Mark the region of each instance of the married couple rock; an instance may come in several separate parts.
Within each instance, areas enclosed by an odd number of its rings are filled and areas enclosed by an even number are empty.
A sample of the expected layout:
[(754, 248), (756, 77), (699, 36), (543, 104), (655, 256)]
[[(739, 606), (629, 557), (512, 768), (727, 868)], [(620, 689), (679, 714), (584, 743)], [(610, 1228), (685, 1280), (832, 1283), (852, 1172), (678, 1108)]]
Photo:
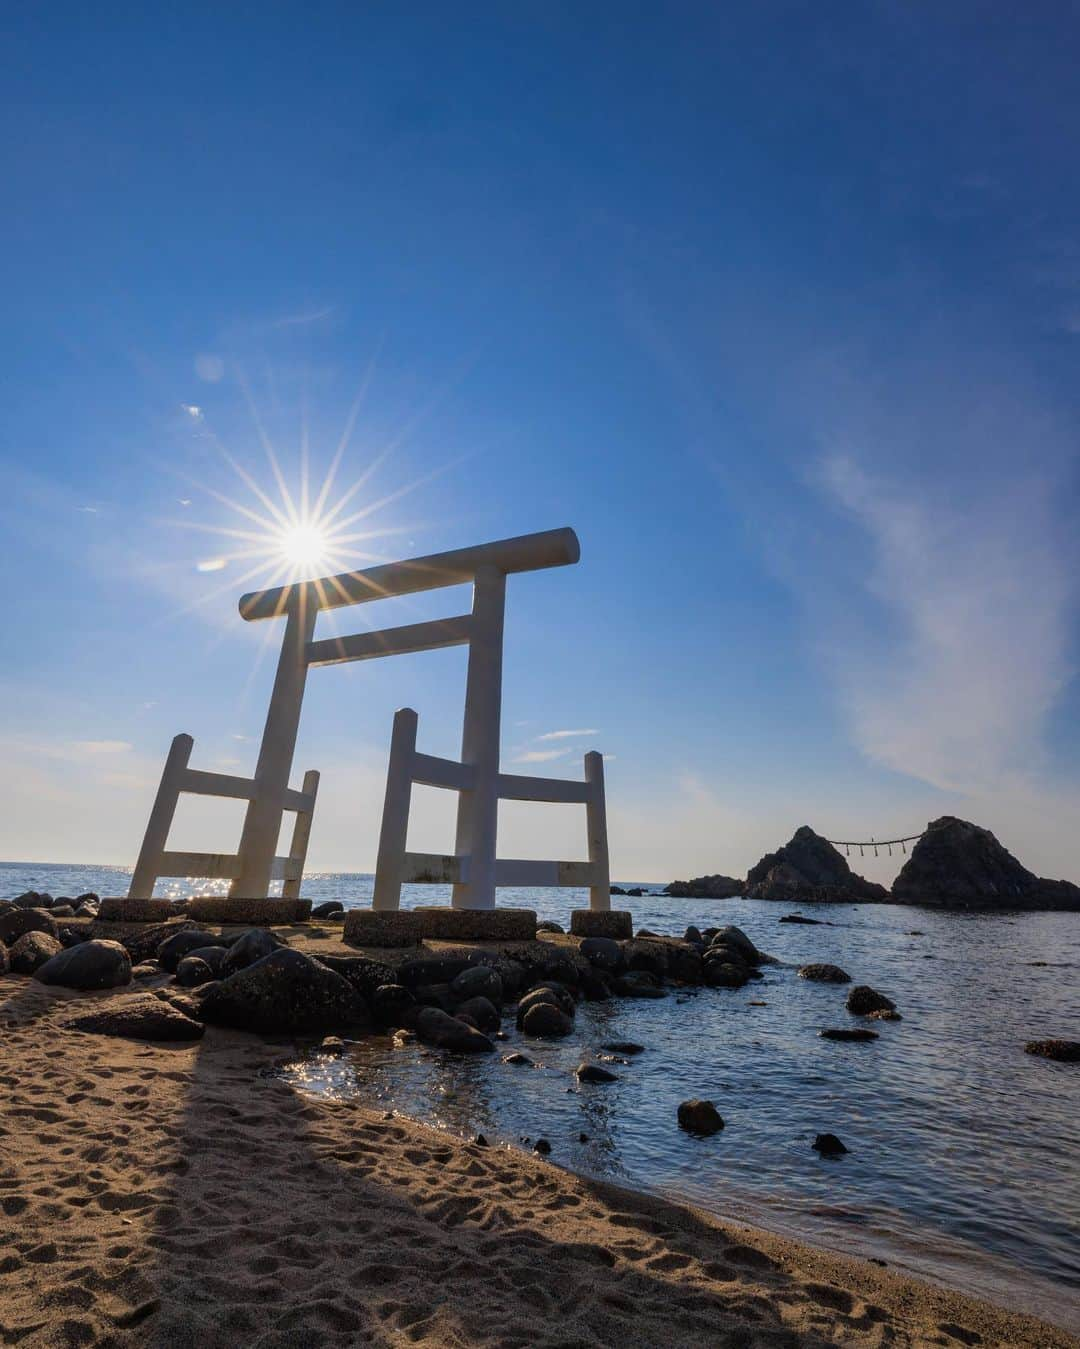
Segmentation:
[(856, 874), (836, 847), (808, 826), (799, 827), (789, 842), (775, 852), (766, 854), (748, 873), (745, 881), (718, 875), (671, 883), (664, 892), (675, 897), (710, 898), (745, 897), (786, 902), (825, 902), (846, 903), (891, 902), (945, 908), (962, 908), (992, 911), (1052, 909), (1080, 910), (1080, 887), (1067, 881), (1040, 878), (1026, 868), (986, 829), (949, 815), (930, 822), (893, 882), (891, 891)]

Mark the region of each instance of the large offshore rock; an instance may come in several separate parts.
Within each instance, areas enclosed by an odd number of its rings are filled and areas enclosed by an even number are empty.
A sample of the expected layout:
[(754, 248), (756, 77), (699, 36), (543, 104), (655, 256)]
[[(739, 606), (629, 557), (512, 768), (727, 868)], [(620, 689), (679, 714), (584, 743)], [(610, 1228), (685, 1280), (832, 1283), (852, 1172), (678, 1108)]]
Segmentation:
[(83, 990), (101, 989), (127, 985), (131, 980), (131, 962), (126, 948), (118, 942), (94, 939), (61, 951), (48, 960), (36, 970), (33, 977), (44, 984), (61, 986)]
[(808, 900), (823, 902), (879, 902), (889, 898), (885, 888), (854, 873), (843, 856), (834, 846), (808, 826), (803, 825), (797, 830), (790, 841), (774, 853), (768, 853), (748, 872), (745, 893), (754, 898), (785, 901)]
[(893, 883), (892, 896), (898, 902), (943, 907), (960, 907), (986, 909), (1057, 909), (1080, 910), (1080, 887), (1069, 882), (1043, 879), (1026, 869), (987, 829), (947, 815), (930, 823)]
[(287, 947), (281, 947), (260, 960), (209, 987), (199, 1004), (201, 1017), (209, 1022), (265, 1034), (308, 1032), (367, 1027), (370, 1019), (366, 1003), (349, 981), (310, 957)]
[(204, 1033), (203, 1025), (185, 1014), (178, 1008), (147, 993), (137, 993), (118, 1002), (112, 1001), (101, 1009), (78, 1016), (64, 1023), (65, 1028), (96, 1034), (154, 1041), (189, 1041), (200, 1039)]
[(712, 899), (722, 899), (738, 897), (746, 893), (746, 881), (721, 874), (716, 874), (695, 878), (688, 881), (674, 881), (665, 887), (663, 893), (667, 896)]

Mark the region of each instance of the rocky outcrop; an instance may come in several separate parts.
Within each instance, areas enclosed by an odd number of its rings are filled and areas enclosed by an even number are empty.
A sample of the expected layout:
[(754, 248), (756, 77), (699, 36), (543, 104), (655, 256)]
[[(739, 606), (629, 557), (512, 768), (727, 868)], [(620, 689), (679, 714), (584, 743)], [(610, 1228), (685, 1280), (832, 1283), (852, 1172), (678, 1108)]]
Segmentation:
[(264, 1034), (328, 1031), (364, 1027), (370, 1019), (366, 1004), (348, 980), (298, 951), (283, 947), (211, 986), (199, 1003), (202, 1020)]
[(742, 896), (746, 891), (746, 881), (720, 874), (697, 877), (688, 881), (674, 881), (664, 888), (663, 893), (671, 897), (686, 898), (722, 899)]
[(996, 910), (1023, 909), (1055, 909), (1080, 910), (1080, 887), (1068, 882), (1043, 879), (1026, 869), (987, 829), (947, 815), (930, 823), (893, 883), (892, 898), (897, 902), (930, 906)]
[(881, 902), (889, 897), (885, 888), (853, 873), (844, 857), (834, 846), (808, 826), (803, 825), (797, 830), (790, 841), (774, 853), (767, 853), (748, 873), (744, 892), (748, 897), (789, 902), (801, 901), (830, 902)]
[(678, 1125), (688, 1132), (702, 1136), (712, 1135), (724, 1128), (724, 1122), (713, 1102), (696, 1098), (681, 1102), (677, 1110)]

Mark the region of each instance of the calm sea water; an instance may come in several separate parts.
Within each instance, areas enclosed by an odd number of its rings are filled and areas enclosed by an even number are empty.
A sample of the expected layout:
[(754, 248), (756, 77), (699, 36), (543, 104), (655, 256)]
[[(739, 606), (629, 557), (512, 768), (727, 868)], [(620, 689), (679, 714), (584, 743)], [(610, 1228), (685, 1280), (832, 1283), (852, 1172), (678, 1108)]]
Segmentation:
[[(681, 935), (687, 924), (735, 923), (782, 963), (742, 990), (679, 990), (663, 1000), (581, 1005), (574, 1037), (552, 1046), (523, 1040), (508, 1021), (505, 1051), (520, 1047), (537, 1061), (534, 1069), (504, 1065), (498, 1057), (454, 1061), (417, 1045), (395, 1050), (384, 1036), (358, 1042), (341, 1061), (313, 1055), (300, 1061), (293, 1076), (303, 1089), (356, 1096), (454, 1131), (517, 1145), (543, 1135), (553, 1143), (552, 1160), (579, 1171), (655, 1191), (854, 1254), (879, 1256), (893, 1265), (1080, 1327), (1080, 1070), (1023, 1054), (1029, 1038), (1080, 1037), (1080, 915), (1055, 913), (978, 916), (895, 906), (802, 906), (832, 926), (779, 925), (784, 907), (754, 900), (698, 901), (647, 897), (622, 901), (641, 927)], [(852, 1023), (844, 1009), (845, 989), (799, 980), (795, 967), (810, 960), (832, 961), (896, 999), (904, 1021), (875, 1024), (881, 1039), (865, 1046), (817, 1039), (819, 1028)], [(59, 893), (125, 893), (125, 868), (0, 865), (0, 896), (32, 888)], [(648, 1047), (608, 1086), (579, 1087), (572, 1073), (583, 1055), (614, 1039), (633, 1039)], [(712, 1139), (692, 1139), (675, 1127), (676, 1106), (689, 1095), (714, 1099), (728, 1127)], [(370, 903), (371, 876), (314, 873), (305, 882), (305, 895), (351, 903)], [(574, 891), (500, 891), (500, 900), (563, 921), (587, 899)], [(838, 1133), (851, 1151), (838, 1161), (820, 1160), (809, 1144), (823, 1130)], [(404, 902), (443, 902), (436, 887), (415, 887)], [(191, 893), (191, 883), (163, 883), (161, 893)]]

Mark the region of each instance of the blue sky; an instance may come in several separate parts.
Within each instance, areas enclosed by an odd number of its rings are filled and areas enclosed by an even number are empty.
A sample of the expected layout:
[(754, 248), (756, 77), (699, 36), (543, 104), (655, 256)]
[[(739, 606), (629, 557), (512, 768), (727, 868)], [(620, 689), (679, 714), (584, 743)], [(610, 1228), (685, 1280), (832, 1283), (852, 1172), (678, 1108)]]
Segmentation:
[[(1077, 449), (1080, 331), (1078, 19), (1068, 6), (764, 5), (301, 5), (27, 8), (12, 17), (3, 57), (4, 298), (0, 494), (7, 619), (2, 664), (0, 856), (22, 860), (133, 861), (168, 739), (181, 729), (196, 736), (194, 764), (251, 771), (274, 662), (260, 653), (265, 627), (237, 619), (244, 560), (202, 571), (237, 545), (210, 530), (246, 527), (232, 502), (258, 504), (225, 455), (271, 492), (270, 443), (294, 492), (305, 442), (313, 481), (321, 482), (362, 393), (333, 491), (371, 472), (349, 505), (377, 535), (354, 546), (388, 559), (571, 523), (583, 542), (580, 566), (510, 581), (503, 759), (576, 774), (585, 748), (606, 751), (615, 873), (640, 879), (743, 869), (805, 821), (832, 836), (909, 833), (945, 810), (984, 822), (1037, 870), (1078, 878)], [(465, 656), (459, 650), (312, 673), (297, 764), (324, 772), (311, 862), (362, 870), (372, 864), (392, 710), (415, 705), (426, 748), (457, 752)], [(508, 855), (581, 855), (584, 828), (573, 810), (508, 808), (501, 849)], [(186, 802), (176, 845), (234, 850), (235, 803)], [(421, 794), (413, 846), (448, 847), (452, 803)], [(387, 608), (386, 623), (460, 608), (450, 593)]]

